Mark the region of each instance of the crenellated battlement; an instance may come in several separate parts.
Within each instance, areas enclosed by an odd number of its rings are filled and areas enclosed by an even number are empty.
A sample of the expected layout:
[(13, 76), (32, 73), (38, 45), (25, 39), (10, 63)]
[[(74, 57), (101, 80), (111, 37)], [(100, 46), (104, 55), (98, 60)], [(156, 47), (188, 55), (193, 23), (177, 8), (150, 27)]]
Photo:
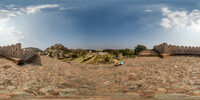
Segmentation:
[(34, 56), (36, 56), (36, 54), (33, 50), (27, 49), (23, 49), (21, 48), (21, 44), (19, 43), (15, 44), (17, 45), (13, 45), (3, 46), (4, 47), (0, 46), (0, 56), (3, 56), (12, 60), (12, 59), (16, 60), (14, 59), (20, 59), (24, 61), (26, 61), (33, 57)]
[(153, 49), (161, 54), (177, 55), (200, 55), (200, 47), (183, 46), (169, 45), (167, 43), (163, 43), (159, 45), (155, 45), (153, 48)]

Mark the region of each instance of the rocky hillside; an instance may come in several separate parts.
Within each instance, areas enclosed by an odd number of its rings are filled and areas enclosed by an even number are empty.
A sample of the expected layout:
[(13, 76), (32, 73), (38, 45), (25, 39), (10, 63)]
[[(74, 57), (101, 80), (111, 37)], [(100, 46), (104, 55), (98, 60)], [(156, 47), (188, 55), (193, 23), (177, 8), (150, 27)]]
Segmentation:
[(54, 45), (49, 47), (44, 51), (46, 54), (47, 52), (50, 57), (54, 57), (60, 59), (66, 58), (65, 57), (64, 53), (66, 49), (67, 50), (69, 49), (65, 47), (61, 44), (56, 44)]
[(63, 51), (64, 53), (64, 50), (68, 50), (69, 49), (65, 47), (61, 44), (56, 44), (54, 45), (49, 47), (44, 51), (50, 53), (55, 52), (59, 52)]

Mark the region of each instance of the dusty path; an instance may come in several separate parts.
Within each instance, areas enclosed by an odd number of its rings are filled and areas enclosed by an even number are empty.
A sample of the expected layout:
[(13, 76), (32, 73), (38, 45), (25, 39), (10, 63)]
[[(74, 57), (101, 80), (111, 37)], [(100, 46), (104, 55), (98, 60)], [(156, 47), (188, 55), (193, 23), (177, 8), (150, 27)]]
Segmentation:
[(7, 60), (3, 58), (0, 58), (0, 98), (25, 98), (48, 97), (68, 97), (72, 98), (77, 97), (88, 97), (98, 96), (102, 97), (129, 98), (166, 98), (166, 95), (172, 97), (180, 97), (178, 98), (184, 97), (188, 99), (192, 95), (200, 95), (200, 58), (198, 57), (190, 56), (170, 57), (162, 59), (157, 57), (139, 57), (132, 59), (128, 59), (124, 61), (124, 65), (118, 67), (114, 67), (110, 64), (106, 65), (98, 65), (82, 64), (74, 63), (70, 64), (56, 59), (45, 56), (40, 56), (31, 63), (23, 66), (18, 66)]

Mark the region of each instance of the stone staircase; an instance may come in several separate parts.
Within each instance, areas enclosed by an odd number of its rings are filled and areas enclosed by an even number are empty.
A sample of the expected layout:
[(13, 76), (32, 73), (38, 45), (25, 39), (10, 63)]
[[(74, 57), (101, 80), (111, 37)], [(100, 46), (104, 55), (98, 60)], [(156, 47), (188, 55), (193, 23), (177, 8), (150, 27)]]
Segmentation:
[(145, 50), (141, 51), (138, 55), (140, 57), (159, 57), (159, 54), (152, 50)]

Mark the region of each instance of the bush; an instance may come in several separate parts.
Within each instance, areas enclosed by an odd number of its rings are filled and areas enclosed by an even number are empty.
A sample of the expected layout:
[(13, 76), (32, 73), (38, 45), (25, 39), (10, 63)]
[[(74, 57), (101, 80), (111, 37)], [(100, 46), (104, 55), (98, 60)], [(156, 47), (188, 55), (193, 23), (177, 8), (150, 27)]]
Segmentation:
[(121, 52), (123, 56), (129, 55), (133, 55), (134, 54), (134, 50), (126, 49), (123, 49), (119, 50), (120, 54)]
[(138, 54), (140, 51), (147, 50), (147, 47), (143, 45), (137, 45), (135, 48), (135, 54)]
[(110, 54), (105, 54), (107, 55), (103, 55), (103, 58), (105, 62), (109, 63), (111, 61), (112, 57)]
[(72, 54), (72, 58), (77, 58), (79, 56), (76, 54)]
[(67, 54), (71, 51), (69, 49), (65, 49), (64, 52), (66, 54)]
[(103, 54), (105, 55), (97, 55), (94, 59), (94, 60), (89, 63), (93, 64), (104, 64), (111, 63), (113, 58), (113, 55), (107, 54)]

